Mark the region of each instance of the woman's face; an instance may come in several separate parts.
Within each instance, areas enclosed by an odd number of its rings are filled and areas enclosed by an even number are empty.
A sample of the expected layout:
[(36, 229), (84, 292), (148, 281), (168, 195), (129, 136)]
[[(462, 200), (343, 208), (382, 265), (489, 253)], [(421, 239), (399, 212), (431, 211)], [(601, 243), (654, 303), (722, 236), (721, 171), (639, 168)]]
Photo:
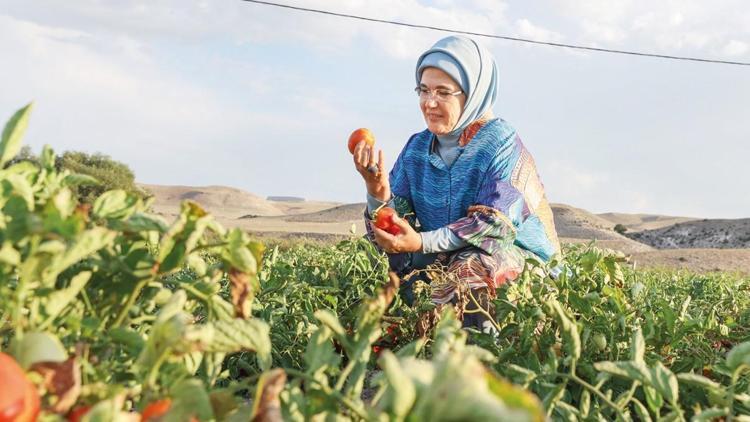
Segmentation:
[(440, 101), (435, 94), (436, 92), (456, 92), (461, 90), (460, 86), (445, 72), (437, 68), (429, 67), (423, 71), (421, 79), (420, 87), (431, 92), (426, 96), (420, 96), (420, 107), (429, 130), (436, 135), (443, 135), (451, 132), (456, 125), (464, 107), (466, 99), (465, 93), (447, 96), (446, 101)]

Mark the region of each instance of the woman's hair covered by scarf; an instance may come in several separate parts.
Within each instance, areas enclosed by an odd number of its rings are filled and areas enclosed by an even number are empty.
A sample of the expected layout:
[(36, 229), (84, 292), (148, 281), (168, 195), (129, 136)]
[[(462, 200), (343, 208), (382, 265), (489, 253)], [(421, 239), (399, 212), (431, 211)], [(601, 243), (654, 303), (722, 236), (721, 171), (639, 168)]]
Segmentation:
[(497, 94), (498, 69), (494, 58), (488, 50), (469, 38), (456, 36), (449, 36), (438, 41), (418, 58), (416, 68), (416, 83), (420, 84), (423, 70), (428, 67), (434, 67), (444, 71), (454, 79), (461, 87), (466, 96), (466, 102), (458, 121), (450, 135), (459, 135), (464, 129), (491, 109), (495, 102)]

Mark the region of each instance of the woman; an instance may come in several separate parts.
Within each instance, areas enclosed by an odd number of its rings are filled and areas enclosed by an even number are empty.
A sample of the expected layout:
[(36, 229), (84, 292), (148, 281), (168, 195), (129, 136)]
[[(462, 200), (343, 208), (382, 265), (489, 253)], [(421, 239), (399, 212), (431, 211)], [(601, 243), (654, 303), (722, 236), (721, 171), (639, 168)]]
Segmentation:
[[(363, 142), (358, 143), (354, 153), (355, 167), (365, 181), (368, 199), (366, 216), (369, 236), (389, 255), (391, 269), (402, 276), (436, 261), (446, 266), (448, 272), (470, 289), (473, 297), (487, 310), (498, 286), (517, 277), (523, 269), (526, 257), (535, 257), (546, 262), (560, 250), (551, 211), (531, 156), (512, 127), (501, 119), (494, 117), (491, 109), (496, 99), (498, 72), (496, 64), (489, 51), (468, 38), (451, 36), (441, 40), (419, 57), (416, 68), (416, 91), (427, 129), (410, 137), (387, 178), (382, 150), (377, 153)], [(394, 218), (402, 233), (394, 236), (369, 224), (370, 215), (383, 204), (394, 207), (400, 216), (415, 216), (409, 220)], [(432, 288), (432, 300), (437, 304), (466, 303), (466, 298), (458, 297), (456, 283), (442, 283)], [(464, 324), (486, 330), (490, 326), (481, 313), (470, 313), (463, 318)], [(470, 301), (465, 310), (475, 309), (475, 301)], [(380, 170), (376, 173), (367, 170), (374, 167)]]

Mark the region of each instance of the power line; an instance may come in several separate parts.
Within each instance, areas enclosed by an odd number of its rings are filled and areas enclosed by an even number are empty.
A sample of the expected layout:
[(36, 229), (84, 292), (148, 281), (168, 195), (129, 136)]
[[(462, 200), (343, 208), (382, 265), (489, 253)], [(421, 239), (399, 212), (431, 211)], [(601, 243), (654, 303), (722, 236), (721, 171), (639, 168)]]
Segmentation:
[(590, 51), (601, 52), (667, 59), (731, 65), (750, 66), (750, 62), (741, 62), (707, 59), (703, 58), (646, 53), (633, 51), (601, 48), (561, 43), (548, 42), (522, 38), (499, 35), (457, 30), (433, 26), (408, 23), (374, 18), (315, 9), (301, 7), (258, 0), (241, 0), (241, 1), (295, 10), (360, 20), (408, 27), (469, 35), (490, 38), (544, 45)]

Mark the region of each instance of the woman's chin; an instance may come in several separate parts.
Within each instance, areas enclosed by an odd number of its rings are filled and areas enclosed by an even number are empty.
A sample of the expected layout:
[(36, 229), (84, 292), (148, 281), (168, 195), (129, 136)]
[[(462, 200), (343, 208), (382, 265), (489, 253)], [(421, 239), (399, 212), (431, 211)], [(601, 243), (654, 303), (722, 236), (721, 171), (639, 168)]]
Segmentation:
[(442, 125), (430, 124), (428, 121), (428, 130), (432, 133), (436, 135), (444, 135), (450, 132), (450, 129), (445, 126), (446, 125)]

